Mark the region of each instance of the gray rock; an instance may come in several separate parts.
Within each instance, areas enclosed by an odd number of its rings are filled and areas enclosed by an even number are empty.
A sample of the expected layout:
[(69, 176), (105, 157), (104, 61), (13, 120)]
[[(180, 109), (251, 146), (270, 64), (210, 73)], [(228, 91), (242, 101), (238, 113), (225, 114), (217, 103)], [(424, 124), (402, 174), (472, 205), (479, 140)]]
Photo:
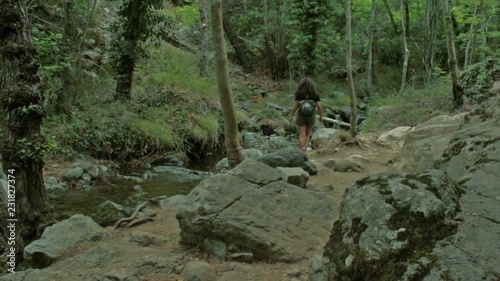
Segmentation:
[(103, 226), (107, 226), (112, 225), (116, 222), (122, 218), (128, 217), (132, 214), (133, 210), (132, 208), (125, 207), (108, 200), (100, 204), (98, 208), (98, 223)]
[(164, 209), (171, 208), (176, 208), (187, 200), (185, 195), (177, 195), (163, 199), (159, 201), (159, 206)]
[(92, 177), (88, 174), (84, 173), (81, 177), (84, 182), (88, 182), (87, 183), (92, 181)]
[(329, 128), (318, 128), (313, 134), (311, 138), (311, 144), (313, 148), (318, 148), (327, 143), (335, 139), (336, 135), (338, 134), (338, 130), (337, 129)]
[(48, 177), (45, 181), (46, 184), (50, 185), (54, 185), (59, 183), (59, 181), (56, 177), (52, 176)]
[(212, 175), (210, 172), (198, 171), (187, 169), (182, 167), (172, 166), (157, 166), (153, 168), (153, 172), (163, 175), (168, 175), (169, 181), (188, 183), (189, 182), (195, 182), (200, 181)]
[(220, 241), (221, 240), (207, 238), (203, 241), (203, 250), (207, 252), (220, 259), (224, 259), (226, 257), (227, 253), (227, 248), (226, 244)]
[(298, 167), (302, 168), (311, 175), (316, 175), (318, 171), (314, 164), (308, 161), (306, 154), (298, 148), (294, 147), (287, 147), (289, 148), (282, 149), (269, 154), (264, 155), (258, 158), (257, 160), (270, 166), (274, 168), (279, 167)]
[(193, 261), (187, 263), (184, 268), (182, 275), (185, 281), (216, 281), (217, 277), (214, 268), (208, 264), (204, 262), (198, 261)]
[[(328, 259), (327, 268), (319, 271), (327, 272), (330, 280), (363, 280), (368, 276), (374, 280), (399, 280), (396, 269), (402, 267), (406, 268), (407, 261), (420, 259), (425, 252), (421, 249), (431, 249), (439, 240), (449, 236), (456, 230), (455, 216), (458, 205), (458, 194), (452, 181), (442, 172), (438, 170), (431, 170), (423, 174), (385, 174), (372, 176), (359, 180), (346, 191), (341, 204), (339, 219), (335, 222), (330, 240), (325, 248), (324, 256)], [(411, 267), (408, 276), (420, 276), (429, 270), (422, 266)], [(392, 267), (392, 270), (381, 271), (379, 266)]]
[(207, 238), (218, 239), (228, 245), (234, 244), (239, 246), (239, 252), (251, 252), (256, 259), (286, 261), (295, 261), (310, 257), (316, 251), (323, 246), (329, 235), (328, 230), (333, 222), (333, 203), (331, 199), (317, 192), (309, 191), (287, 183), (280, 179), (281, 175), (278, 171), (262, 163), (247, 159), (233, 169), (224, 174), (217, 174), (201, 182), (187, 197), (187, 202), (178, 207), (177, 218), (181, 231), (181, 243), (194, 246), (199, 245)]
[(309, 180), (309, 174), (301, 168), (297, 167), (293, 168), (279, 167), (275, 168), (280, 172), (282, 173), (282, 179), (288, 183), (294, 185), (295, 185), (301, 188), (306, 188), (307, 181)]
[(453, 116), (453, 117), (444, 115), (438, 116), (416, 126), (414, 130), (410, 131), (405, 134), (403, 147), (398, 165), (398, 169), (405, 172), (421, 172), (434, 167), (437, 162), (448, 146), (451, 140), (455, 135), (460, 125), (463, 121), (463, 115)]
[(95, 180), (101, 178), (102, 174), (101, 170), (100, 170), (99, 166), (93, 165), (91, 165), (86, 171), (86, 173), (90, 176), (92, 180)]
[(356, 172), (360, 173), (364, 171), (365, 169), (358, 163), (357, 162), (350, 159), (329, 159), (323, 163), (324, 166), (333, 169), (338, 172)]
[(143, 183), (144, 180), (142, 178), (134, 176), (121, 176), (122, 179), (127, 181), (131, 181), (139, 184), (142, 183)]
[(82, 168), (80, 167), (76, 167), (67, 171), (63, 174), (63, 179), (69, 181), (75, 181), (79, 179), (81, 179), (80, 178), (84, 172)]
[[(243, 159), (247, 159), (248, 158), (256, 160), (257, 159), (261, 156), (262, 156), (262, 152), (260, 150), (253, 148), (249, 148), (251, 149), (243, 149), (241, 152)], [(227, 157), (219, 161), (216, 165), (214, 170), (215, 172), (219, 172), (228, 168), (229, 166)]]
[(101, 240), (109, 236), (108, 233), (90, 218), (80, 214), (76, 214), (66, 220), (57, 223), (46, 228), (43, 233), (41, 238), (32, 242), (24, 248), (24, 257), (34, 266), (39, 268), (48, 266), (61, 256), (62, 253), (67, 250), (77, 246), (81, 246), (86, 243)]
[(63, 183), (58, 183), (56, 184), (50, 184), (46, 186), (46, 190), (51, 193), (57, 193), (64, 192), (68, 190), (68, 188), (67, 184)]

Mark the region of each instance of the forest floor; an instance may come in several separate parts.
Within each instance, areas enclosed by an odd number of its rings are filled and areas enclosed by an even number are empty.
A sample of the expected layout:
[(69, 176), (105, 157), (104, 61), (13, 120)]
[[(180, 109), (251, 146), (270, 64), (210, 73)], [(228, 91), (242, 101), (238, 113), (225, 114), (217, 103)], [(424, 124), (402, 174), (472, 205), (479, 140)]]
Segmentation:
[[(346, 189), (359, 179), (365, 176), (393, 170), (393, 161), (398, 155), (400, 151), (399, 147), (390, 147), (378, 145), (375, 140), (377, 133), (366, 133), (358, 136), (359, 143), (355, 144), (345, 145), (333, 151), (323, 150), (315, 150), (308, 152), (308, 156), (318, 167), (318, 174), (309, 178), (308, 189), (319, 192), (323, 192), (334, 200), (336, 206), (340, 206), (341, 199)], [(175, 217), (176, 209), (159, 210), (154, 221), (129, 229), (109, 230), (112, 234), (110, 240), (117, 241), (134, 232), (148, 232), (166, 239), (165, 249), (170, 252), (185, 254), (180, 263), (184, 264), (190, 261), (204, 261), (212, 265), (221, 280), (248, 280), (253, 281), (308, 280), (310, 260), (305, 260), (299, 263), (275, 263), (257, 262), (247, 264), (218, 260), (196, 249), (185, 249), (178, 243), (180, 238), (180, 228)], [(353, 155), (360, 155), (364, 160), (362, 165), (365, 169), (364, 173), (348, 172), (337, 172), (320, 164), (332, 158), (343, 159)], [(144, 276), (144, 280), (152, 281), (161, 280), (183, 281), (180, 271), (176, 274), (155, 274)], [(334, 186), (325, 190), (326, 185)]]

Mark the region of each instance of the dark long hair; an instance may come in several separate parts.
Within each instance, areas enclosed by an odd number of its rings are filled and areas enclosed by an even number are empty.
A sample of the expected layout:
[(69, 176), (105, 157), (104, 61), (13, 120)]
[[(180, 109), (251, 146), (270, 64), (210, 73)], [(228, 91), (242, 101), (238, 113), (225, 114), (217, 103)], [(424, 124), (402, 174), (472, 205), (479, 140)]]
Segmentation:
[(308, 99), (314, 99), (319, 96), (318, 91), (317, 93), (316, 87), (314, 82), (311, 78), (307, 77), (303, 77), (305, 78), (302, 78), (298, 86), (297, 90), (295, 94), (295, 98), (299, 100), (306, 99), (308, 96)]

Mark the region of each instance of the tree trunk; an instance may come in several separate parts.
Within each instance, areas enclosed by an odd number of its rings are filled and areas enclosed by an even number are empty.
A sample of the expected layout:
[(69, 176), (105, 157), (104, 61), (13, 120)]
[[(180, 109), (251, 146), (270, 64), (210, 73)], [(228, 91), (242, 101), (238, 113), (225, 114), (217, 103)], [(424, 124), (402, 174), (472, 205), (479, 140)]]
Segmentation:
[[(402, 78), (400, 90), (400, 94), (401, 92), (402, 94), (405, 89), (407, 78), (408, 64), (410, 53), (407, 43), (407, 36), (405, 22), (404, 17), (401, 17), (401, 21), (403, 34), (404, 52), (404, 60), (402, 72)], [(403, 13), (405, 5), (404, 0), (401, 0), (401, 13), (403, 16)]]
[(434, 65), (433, 61), (435, 55), (436, 37), (437, 32), (438, 12), (439, 7), (438, 4), (438, 0), (429, 0), (427, 4), (426, 27), (426, 36), (424, 40), (424, 44), (425, 48), (424, 52), (424, 65), (426, 76), (427, 81), (431, 81), (432, 77)]
[(121, 53), (119, 57), (118, 67), (116, 72), (117, 76), (117, 83), (115, 96), (115, 100), (123, 100), (127, 101), (131, 99), (131, 94), (133, 78), (133, 74), (135, 69), (136, 57), (136, 49), (139, 39), (139, 34), (136, 30), (136, 26), (139, 26), (141, 8), (142, 0), (129, 0), (128, 4), (127, 13), (126, 30), (124, 46), (122, 46)]
[(397, 34), (398, 35), (399, 33), (396, 22), (395, 21), (393, 17), (392, 12), (390, 6), (387, 1), (388, 0), (384, 0), (384, 3), (390, 18), (390, 20), (392, 24), (395, 34)]
[(372, 93), (373, 69), (374, 59), (373, 60), (374, 54), (374, 42), (375, 32), (376, 26), (375, 28), (376, 14), (376, 0), (372, 0), (372, 10), (370, 28), (369, 40), (368, 55), (367, 77), (367, 90), (368, 98), (371, 97)]
[(455, 43), (454, 42), (454, 33), (450, 10), (449, 7), (449, 0), (443, 0), (443, 13), (444, 23), (447, 41), (448, 55), (448, 62), (450, 74), (452, 80), (453, 102), (454, 108), (457, 109), (463, 105), (463, 91), (461, 87), (461, 82), (459, 76), (459, 72), (457, 63)]
[(353, 79), (352, 70), (352, 52), (351, 21), (351, 0), (346, 0), (346, 25), (347, 23), (346, 31), (347, 51), (346, 55), (347, 67), (346, 65), (347, 73), (347, 82), (349, 87), (350, 99), (351, 110), (350, 123), (350, 132), (353, 138), (357, 135), (357, 105), (356, 96)]
[(0, 103), (5, 113), (4, 134), (0, 150), (3, 160), (3, 168), (8, 177), (8, 193), (7, 198), (2, 198), (0, 205), (1, 231), (9, 245), (7, 252), (17, 253), (17, 257), (21, 257), (25, 245), (41, 236), (44, 228), (54, 222), (51, 213), (47, 195), (44, 185), (42, 170), (44, 163), (42, 159), (45, 142), (40, 130), (44, 114), (43, 101), (37, 63), (34, 58), (35, 51), (32, 44), (31, 35), (23, 0), (0, 0), (0, 50), (3, 62), (0, 86)]
[(478, 10), (480, 5), (476, 5), (475, 8), (474, 14), (473, 21), (471, 24), (469, 34), (469, 39), (466, 46), (465, 51), (464, 65), (463, 69), (467, 68), (468, 65), (473, 63), (473, 59), (475, 51), (476, 39), (476, 30), (477, 30), (475, 21), (478, 16)]
[(222, 19), (221, 0), (212, 0), (210, 9), (211, 13), (211, 21), (213, 41), (216, 54), (216, 73), (220, 99), (224, 118), (225, 130), (225, 142), (229, 166), (234, 167), (242, 161), (241, 148), (239, 144), (239, 135), (236, 112), (234, 105), (233, 97), (230, 82), (228, 66), (228, 61), (225, 44)]
[(484, 1), (482, 0), (480, 2), (480, 8), (482, 17), (481, 22), (481, 47), (479, 53), (479, 60), (484, 62), (486, 54), (485, 49), (487, 43), (488, 21), (487, 16), (487, 12), (484, 6)]
[(254, 70), (249, 57), (249, 52), (246, 47), (245, 42), (237, 35), (233, 29), (228, 17), (227, 16), (223, 18), (223, 27), (226, 34), (230, 43), (234, 49), (239, 63), (242, 67), (245, 73), (250, 73), (254, 72)]
[(199, 69), (199, 73), (200, 77), (208, 77), (208, 38), (207, 15), (207, 8), (205, 0), (199, 0), (200, 25), (200, 52)]

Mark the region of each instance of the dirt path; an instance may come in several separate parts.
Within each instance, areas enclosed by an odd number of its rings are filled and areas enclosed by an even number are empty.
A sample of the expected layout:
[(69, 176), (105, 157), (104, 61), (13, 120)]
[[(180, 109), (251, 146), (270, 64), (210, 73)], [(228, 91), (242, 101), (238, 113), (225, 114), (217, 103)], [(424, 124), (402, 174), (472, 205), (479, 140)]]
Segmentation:
[[(399, 153), (399, 149), (383, 147), (373, 142), (374, 134), (360, 135), (360, 145), (347, 145), (342, 147), (335, 152), (322, 152), (314, 151), (308, 152), (309, 158), (317, 164), (319, 170), (318, 175), (310, 177), (308, 188), (322, 193), (333, 198), (335, 203), (339, 206), (344, 191), (357, 180), (367, 175), (389, 171), (394, 168), (390, 163)], [(184, 257), (179, 261), (182, 265), (189, 261), (198, 260), (206, 261), (214, 267), (219, 277), (226, 281), (230, 280), (267, 281), (291, 281), (308, 280), (308, 274), (310, 261), (304, 261), (300, 263), (289, 264), (283, 263), (269, 263), (261, 262), (248, 264), (216, 260), (195, 249), (184, 249), (178, 244), (180, 230), (175, 217), (176, 210), (160, 210), (154, 222), (145, 224), (132, 229), (112, 231), (112, 240), (119, 240), (123, 237), (133, 232), (144, 231), (166, 238), (165, 250), (176, 252), (185, 252)], [(332, 158), (341, 159), (358, 154), (363, 160), (362, 166), (366, 169), (363, 173), (349, 172), (337, 172), (320, 164)], [(166, 280), (179, 281), (183, 280), (180, 272), (168, 275), (160, 274), (144, 276), (144, 280), (154, 281), (159, 280)], [(329, 184), (334, 188), (328, 188)]]

